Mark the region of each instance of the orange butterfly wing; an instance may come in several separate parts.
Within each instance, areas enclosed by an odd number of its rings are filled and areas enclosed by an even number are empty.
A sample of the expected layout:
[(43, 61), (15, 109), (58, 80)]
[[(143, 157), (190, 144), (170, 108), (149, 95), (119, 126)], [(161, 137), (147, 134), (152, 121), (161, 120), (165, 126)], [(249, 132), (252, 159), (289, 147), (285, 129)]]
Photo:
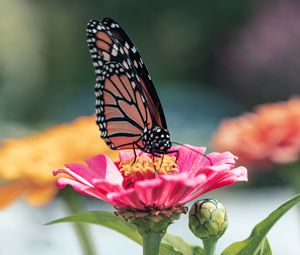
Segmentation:
[(101, 131), (101, 136), (112, 149), (124, 149), (133, 147), (138, 148), (143, 146), (141, 142), (141, 134), (146, 127), (152, 127), (153, 124), (150, 115), (149, 108), (148, 108), (144, 97), (137, 88), (137, 80), (131, 75), (119, 64), (115, 62), (105, 63), (102, 71), (97, 78), (97, 81), (95, 89), (96, 97), (96, 105), (97, 123)]

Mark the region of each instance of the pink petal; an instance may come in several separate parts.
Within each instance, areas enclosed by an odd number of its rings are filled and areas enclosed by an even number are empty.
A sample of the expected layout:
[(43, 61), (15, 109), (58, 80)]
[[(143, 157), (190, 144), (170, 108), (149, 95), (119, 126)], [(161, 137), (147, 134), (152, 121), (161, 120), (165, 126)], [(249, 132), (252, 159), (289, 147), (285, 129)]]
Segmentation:
[(233, 169), (230, 171), (225, 171), (227, 170), (215, 172), (215, 174), (210, 176), (205, 180), (201, 183), (199, 183), (199, 186), (184, 200), (181, 202), (185, 203), (192, 200), (196, 198), (202, 194), (221, 187), (226, 186), (239, 181), (247, 181), (247, 169), (243, 167), (240, 167)]
[[(90, 170), (83, 165), (77, 164), (70, 164), (73, 168), (75, 171), (72, 170), (67, 168), (58, 169), (53, 171), (53, 175), (55, 176), (59, 174), (66, 174), (77, 180), (79, 182), (85, 185), (92, 187), (94, 187), (93, 183), (92, 185), (93, 178), (88, 174), (89, 171)], [(83, 175), (80, 174), (84, 173), (83, 174)]]
[(215, 185), (211, 188), (214, 189), (221, 187), (226, 186), (227, 186), (233, 183), (241, 181), (248, 181), (247, 173), (247, 169), (244, 167), (241, 166), (234, 169), (233, 169), (223, 178)]
[(106, 196), (110, 203), (111, 203), (115, 206), (122, 207), (130, 207), (138, 209), (144, 209), (145, 207), (141, 202), (138, 197), (134, 189), (129, 189), (122, 192), (110, 193)]
[(177, 205), (180, 200), (184, 197), (189, 194), (189, 190), (192, 190), (194, 187), (187, 182), (187, 175), (182, 174), (180, 175), (161, 175), (159, 178), (142, 181), (137, 182), (134, 187), (139, 198), (141, 202), (147, 206), (152, 206), (161, 208), (165, 208)]
[(174, 146), (169, 150), (177, 150), (178, 152), (178, 167), (181, 173), (182, 172), (193, 172), (193, 171), (201, 166), (205, 154), (206, 148), (204, 147), (198, 147), (185, 144), (186, 145), (180, 146)]
[[(118, 170), (114, 165), (114, 164), (109, 158), (104, 155), (100, 155), (98, 156), (86, 161), (90, 168), (86, 166), (79, 164), (68, 164), (68, 168), (59, 169), (53, 172), (54, 175), (62, 174), (62, 173), (66, 174), (70, 176), (78, 182), (84, 185), (89, 186), (95, 188), (103, 195), (105, 195), (110, 192), (114, 192), (118, 191), (123, 190), (122, 185), (122, 177)], [(108, 175), (103, 176), (104, 171), (105, 167)], [(101, 177), (103, 177), (109, 180), (107, 181)], [(111, 178), (116, 178), (114, 179), (111, 182)], [(102, 175), (98, 174), (100, 173), (102, 172)]]
[(59, 178), (56, 183), (59, 188), (63, 188), (67, 185), (71, 185), (75, 191), (76, 191), (82, 194), (104, 200), (107, 198), (96, 189), (90, 186), (88, 186), (79, 182), (78, 181), (66, 178)]
[(120, 192), (124, 190), (124, 189), (121, 185), (117, 184), (115, 184), (102, 180), (97, 180), (94, 182), (94, 186), (102, 193), (106, 195), (107, 194), (113, 192)]
[(198, 166), (195, 163), (193, 170), (194, 176), (195, 176), (199, 174), (205, 174), (208, 176), (212, 175), (217, 171), (222, 171), (226, 170), (229, 171), (234, 167), (235, 163), (235, 159), (237, 159), (238, 158), (231, 153), (229, 152), (226, 152), (222, 153), (211, 153), (206, 156), (203, 161), (204, 162), (199, 162)]
[(152, 206), (157, 204), (156, 198), (160, 195), (162, 196), (160, 197), (164, 197), (164, 191), (161, 187), (162, 181), (160, 178), (154, 178), (156, 179), (151, 179), (147, 180), (139, 181), (135, 183), (134, 188), (135, 192), (136, 192), (139, 199), (145, 206)]
[[(93, 173), (94, 176), (98, 179), (102, 179), (107, 181), (111, 183), (112, 184), (117, 184), (122, 185), (123, 179), (122, 175), (121, 174), (117, 168), (112, 160), (107, 156), (103, 154), (101, 154), (97, 156), (90, 159), (86, 160), (86, 162), (91, 170), (89, 174)], [(72, 169), (68, 164), (67, 166), (71, 169)]]
[(169, 178), (172, 176), (164, 175), (163, 178), (164, 182), (163, 183), (162, 188), (165, 189), (169, 190), (169, 195), (163, 205), (167, 208), (170, 207), (174, 206), (181, 205), (180, 201), (184, 199), (194, 190), (196, 183), (189, 181), (188, 176), (176, 176), (179, 177), (177, 180), (174, 178)]
[(227, 151), (226, 152), (220, 153), (215, 152), (213, 153), (208, 154), (207, 157), (209, 157), (213, 165), (219, 165), (226, 164), (234, 166), (233, 165), (235, 164), (235, 160), (238, 158), (231, 153)]
[(187, 189), (185, 195), (181, 197), (178, 197), (178, 199), (177, 204), (180, 205), (184, 204), (187, 202), (188, 202), (193, 199), (192, 195), (203, 185), (207, 182), (207, 177), (203, 174), (204, 175), (199, 175), (191, 179), (190, 178), (186, 180), (185, 181), (185, 186), (189, 187), (189, 189)]

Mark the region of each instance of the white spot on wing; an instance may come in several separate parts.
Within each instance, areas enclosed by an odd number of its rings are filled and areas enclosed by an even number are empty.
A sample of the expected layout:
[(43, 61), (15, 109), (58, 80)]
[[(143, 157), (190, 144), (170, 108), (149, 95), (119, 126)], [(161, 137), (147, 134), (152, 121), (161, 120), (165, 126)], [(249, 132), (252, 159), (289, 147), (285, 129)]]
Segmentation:
[(110, 61), (110, 56), (107, 52), (103, 51), (102, 53), (103, 55), (103, 59), (106, 61)]
[(119, 48), (118, 47), (115, 43), (113, 46), (114, 49), (118, 51)]
[(112, 50), (111, 54), (114, 56), (117, 56), (118, 53), (117, 50), (113, 49)]
[(129, 66), (128, 65), (124, 60), (123, 63), (122, 63), (125, 68), (128, 69), (129, 69)]

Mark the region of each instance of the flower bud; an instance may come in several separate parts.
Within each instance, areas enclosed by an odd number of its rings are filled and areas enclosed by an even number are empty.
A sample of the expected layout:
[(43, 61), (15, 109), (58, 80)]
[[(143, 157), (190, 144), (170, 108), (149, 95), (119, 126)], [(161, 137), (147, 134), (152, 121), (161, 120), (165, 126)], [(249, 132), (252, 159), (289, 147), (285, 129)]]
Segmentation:
[(189, 212), (189, 227), (193, 234), (199, 238), (203, 240), (213, 239), (217, 240), (221, 237), (227, 228), (228, 224), (227, 214), (225, 209), (222, 204), (215, 199), (203, 199), (194, 203)]

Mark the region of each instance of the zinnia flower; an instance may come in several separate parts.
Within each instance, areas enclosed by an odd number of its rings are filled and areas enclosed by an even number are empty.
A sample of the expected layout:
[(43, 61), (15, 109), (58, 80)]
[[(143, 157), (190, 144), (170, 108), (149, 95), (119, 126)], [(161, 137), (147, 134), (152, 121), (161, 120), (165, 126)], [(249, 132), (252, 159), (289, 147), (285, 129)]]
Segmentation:
[(133, 152), (123, 151), (120, 152), (120, 161), (114, 162), (108, 157), (102, 154), (88, 160), (86, 160), (86, 165), (82, 164), (67, 164), (65, 168), (54, 171), (54, 175), (61, 174), (67, 175), (70, 177), (60, 177), (57, 181), (57, 185), (62, 188), (69, 184), (77, 191), (83, 194), (103, 200), (118, 208), (131, 208), (143, 211), (150, 209), (161, 210), (183, 205), (195, 198), (208, 191), (240, 181), (247, 181), (247, 170), (243, 167), (234, 167), (236, 158), (231, 152), (217, 153), (211, 153), (204, 157), (205, 148), (185, 145), (183, 146), (175, 146), (170, 149), (178, 151), (178, 158), (172, 155), (164, 155), (160, 158), (158, 157), (152, 158), (152, 155), (138, 151), (136, 159)]
[(98, 138), (99, 134), (99, 130), (95, 124), (95, 116), (81, 117), (71, 123), (58, 125), (50, 128), (42, 132), (18, 139), (11, 139), (4, 141), (0, 146), (0, 208), (7, 206), (17, 198), (23, 195), (30, 204), (38, 206), (43, 205), (51, 201), (57, 192), (57, 188), (52, 173), (52, 169), (62, 167), (66, 161), (82, 161), (87, 158), (102, 152), (108, 153), (109, 155), (113, 156), (115, 152), (110, 150), (103, 141), (102, 139)]
[(247, 113), (237, 118), (228, 119), (224, 121), (216, 132), (212, 141), (214, 148), (220, 150), (229, 150), (236, 154), (242, 162), (250, 164), (290, 163), (299, 159), (300, 153), (300, 98), (293, 98), (285, 102), (271, 103), (258, 106), (253, 113)]

